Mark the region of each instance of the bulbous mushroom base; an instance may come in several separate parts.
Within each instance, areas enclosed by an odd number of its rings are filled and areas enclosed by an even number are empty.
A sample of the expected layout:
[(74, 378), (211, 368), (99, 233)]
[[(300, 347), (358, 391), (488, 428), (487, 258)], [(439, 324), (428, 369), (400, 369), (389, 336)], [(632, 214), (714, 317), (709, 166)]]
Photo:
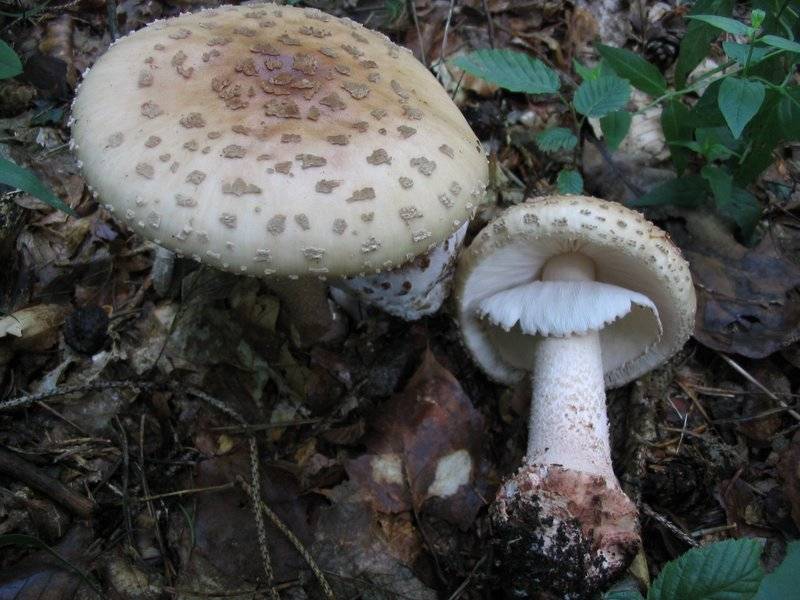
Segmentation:
[(511, 596), (522, 598), (547, 590), (564, 599), (577, 600), (587, 598), (621, 574), (641, 547), (636, 507), (619, 487), (617, 481), (609, 482), (605, 477), (563, 468), (557, 465), (525, 465), (501, 488), (491, 509), (495, 537), (499, 545), (504, 580)]

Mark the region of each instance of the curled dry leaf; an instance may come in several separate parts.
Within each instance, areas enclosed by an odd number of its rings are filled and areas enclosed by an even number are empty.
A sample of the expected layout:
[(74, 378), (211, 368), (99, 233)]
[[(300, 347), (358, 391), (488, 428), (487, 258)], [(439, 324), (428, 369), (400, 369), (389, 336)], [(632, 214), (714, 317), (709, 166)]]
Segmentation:
[(30, 351), (42, 351), (54, 345), (58, 340), (59, 330), (67, 312), (67, 307), (53, 304), (41, 304), (26, 308), (0, 318), (0, 338), (15, 338), (11, 342), (15, 348)]
[(366, 492), (375, 508), (383, 512), (396, 513), (414, 508), (442, 518), (463, 528), (469, 526), (483, 502), (485, 483), (481, 479), (480, 449), (484, 421), (452, 374), (438, 363), (428, 349), (420, 366), (403, 391), (384, 404), (371, 424), (372, 433), (367, 440), (368, 453), (346, 464), (349, 476)]
[(740, 354), (752, 358), (763, 358), (797, 340), (800, 335), (800, 313), (798, 301), (800, 294), (800, 267), (776, 247), (774, 239), (767, 234), (757, 246), (750, 248), (738, 244), (713, 216), (707, 214), (691, 213), (686, 216), (689, 236), (680, 228), (670, 228), (670, 232), (690, 262), (697, 291), (698, 305), (695, 337), (704, 345), (720, 351)]

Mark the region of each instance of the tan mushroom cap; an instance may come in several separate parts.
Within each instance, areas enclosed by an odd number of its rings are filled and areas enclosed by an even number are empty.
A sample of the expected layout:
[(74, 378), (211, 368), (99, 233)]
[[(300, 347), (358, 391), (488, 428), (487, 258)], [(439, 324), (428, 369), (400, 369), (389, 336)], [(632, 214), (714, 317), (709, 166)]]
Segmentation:
[(73, 143), (86, 178), (105, 205), (140, 234), (175, 251), (226, 270), (253, 275), (349, 275), (374, 272), (398, 266), (445, 240), (474, 214), (488, 179), (486, 159), (477, 138), (447, 93), (411, 53), (361, 25), (314, 10), (264, 4), (208, 10), (159, 21), (116, 42), (85, 76), (73, 107)]
[[(499, 294), (509, 297), (508, 291), (537, 281), (546, 262), (558, 254), (579, 253), (594, 261), (597, 282), (626, 289), (645, 296), (657, 310), (649, 310), (644, 301), (631, 301), (628, 310), (611, 320), (602, 314), (586, 320), (597, 322), (590, 328), (599, 330), (606, 387), (616, 387), (632, 381), (660, 364), (680, 349), (693, 331), (696, 300), (688, 264), (666, 234), (636, 212), (616, 203), (580, 196), (558, 196), (531, 201), (512, 207), (484, 228), (460, 258), (455, 281), (455, 293), (463, 338), (475, 358), (490, 377), (508, 385), (519, 381), (532, 367), (538, 336), (523, 334), (517, 326), (508, 330), (495, 326), (482, 317), (480, 308), (485, 300)], [(571, 304), (571, 309), (582, 304), (591, 309), (590, 300)], [(541, 311), (558, 311), (560, 307), (541, 307)]]

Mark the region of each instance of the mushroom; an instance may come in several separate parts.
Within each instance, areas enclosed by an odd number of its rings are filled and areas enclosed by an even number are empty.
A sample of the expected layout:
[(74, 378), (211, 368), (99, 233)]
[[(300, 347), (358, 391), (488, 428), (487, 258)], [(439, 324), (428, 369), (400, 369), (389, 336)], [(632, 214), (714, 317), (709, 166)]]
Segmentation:
[[(172, 251), (217, 268), (249, 276), (265, 277), (289, 300), (287, 306), (301, 322), (325, 311), (324, 279), (375, 297), (398, 314), (414, 317), (437, 309), (443, 296), (440, 281), (452, 266), (455, 248), (483, 196), (489, 168), (479, 142), (448, 94), (408, 50), (348, 19), (335, 18), (318, 10), (254, 3), (246, 6), (224, 6), (155, 22), (115, 42), (84, 77), (72, 109), (72, 144), (91, 189), (109, 211), (139, 234)], [(441, 254), (446, 247), (447, 260), (429, 260), (443, 271), (420, 273), (431, 282), (413, 281), (421, 256)], [(411, 263), (410, 272), (398, 275), (396, 270)], [(436, 297), (434, 302), (420, 299), (426, 292)]]
[(460, 256), (455, 278), (455, 293), (463, 341), (479, 365), (493, 380), (514, 385), (530, 372), (532, 387), (528, 445), (523, 465), (500, 489), (491, 510), (510, 589), (518, 597), (546, 587), (566, 598), (581, 598), (621, 574), (640, 546), (636, 507), (623, 491), (612, 469), (604, 389), (625, 385), (663, 362), (680, 349), (693, 330), (696, 301), (688, 265), (666, 234), (635, 212), (615, 203), (587, 197), (562, 196), (535, 200), (509, 208), (483, 230)]

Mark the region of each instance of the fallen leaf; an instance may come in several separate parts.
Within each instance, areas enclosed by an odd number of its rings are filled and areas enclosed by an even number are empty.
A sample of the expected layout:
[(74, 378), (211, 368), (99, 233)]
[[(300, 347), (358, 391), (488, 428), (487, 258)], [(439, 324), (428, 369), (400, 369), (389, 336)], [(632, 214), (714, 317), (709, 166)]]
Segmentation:
[(778, 473), (784, 484), (784, 492), (791, 506), (791, 512), (792, 518), (796, 526), (800, 529), (800, 432), (797, 432), (794, 436), (790, 445), (785, 448), (782, 453), (778, 465)]
[(711, 214), (697, 212), (686, 212), (686, 229), (670, 226), (670, 232), (690, 263), (698, 299), (695, 336), (704, 345), (720, 351), (739, 354), (752, 358), (762, 358), (796, 341), (800, 335), (800, 267), (776, 248), (773, 238), (767, 234), (757, 246), (750, 248), (740, 245)]
[(481, 476), (480, 454), (484, 421), (453, 375), (439, 364), (430, 351), (426, 350), (422, 363), (402, 393), (393, 397), (381, 407), (371, 423), (372, 433), (366, 442), (368, 453), (346, 464), (348, 473), (368, 494), (377, 510), (394, 513), (414, 508), (444, 519), (463, 528), (468, 527), (483, 503), (486, 492)]

